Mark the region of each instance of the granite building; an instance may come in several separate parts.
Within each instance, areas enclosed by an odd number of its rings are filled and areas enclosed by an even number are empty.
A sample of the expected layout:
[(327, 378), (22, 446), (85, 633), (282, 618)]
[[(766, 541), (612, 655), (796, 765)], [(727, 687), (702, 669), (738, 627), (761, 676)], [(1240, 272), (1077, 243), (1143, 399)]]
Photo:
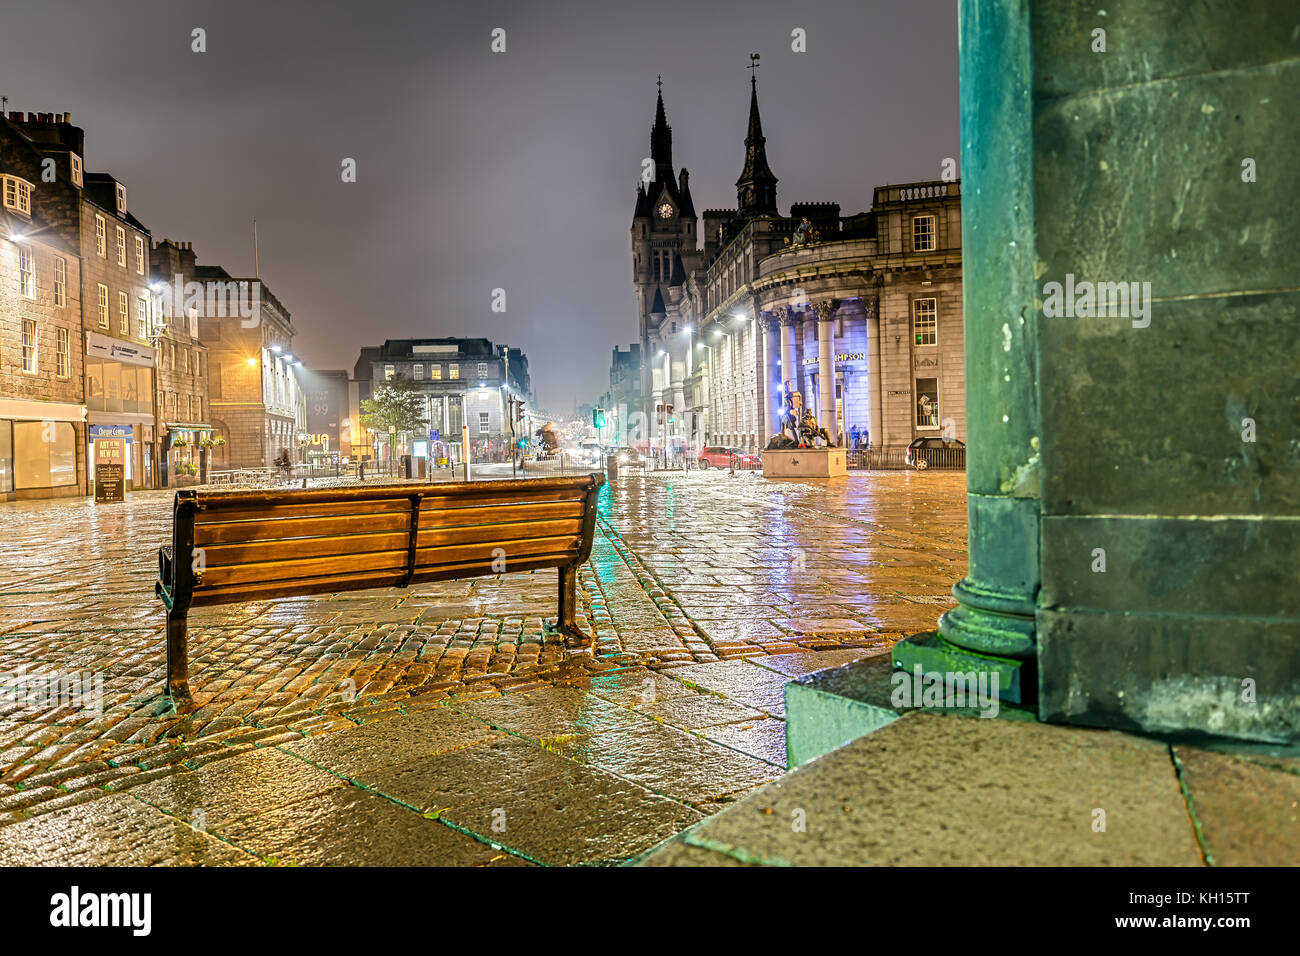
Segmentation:
[(79, 252), (32, 212), (31, 194), (34, 184), (0, 164), (0, 316), (0, 501), (27, 498), (85, 495), (87, 475)]
[[(965, 439), (965, 410), (962, 330), (959, 181), (937, 181), (877, 187), (871, 211), (842, 217), (837, 202), (798, 202), (782, 217), (777, 206), (777, 179), (767, 160), (755, 82), (752, 78), (747, 133), (735, 208), (703, 211), (702, 248), (696, 248), (695, 214), (684, 171), (674, 178), (669, 129), (661, 92), (650, 139), (655, 175), (649, 190), (638, 187), (632, 229), (633, 269), (642, 338), (643, 408), (651, 441), (684, 449), (719, 444), (759, 451), (776, 431), (786, 391), (796, 390), (824, 427), (844, 444), (899, 449), (925, 434)], [(655, 410), (671, 405), (673, 420)]]
[(352, 457), (348, 398), (350, 376), (346, 370), (331, 370), (317, 371), (301, 368), (298, 377), (303, 389), (306, 406), (305, 425), (307, 437), (304, 448), (306, 461), (332, 465), (334, 461)]
[(12, 112), (0, 122), (0, 160), (15, 177), (30, 184), (31, 211), (78, 256), (82, 331), (75, 347), (82, 352), (88, 447), (76, 451), (79, 458), (93, 462), (93, 443), (98, 436), (124, 437), (127, 441), (126, 482), (128, 489), (157, 487), (156, 455), (154, 318), (149, 283), (149, 230), (128, 211), (126, 186), (112, 175), (84, 171), (84, 130), (70, 124), (70, 114)]
[(532, 401), (527, 359), (521, 349), (496, 345), (486, 338), (442, 338), (387, 340), (383, 346), (362, 348), (354, 373), (354, 386), (351, 390), (352, 445), (359, 454), (384, 459), (390, 456), (389, 437), (365, 428), (360, 402), (372, 397), (376, 384), (400, 376), (410, 381), (424, 396), (427, 434), (397, 436), (397, 454), (462, 460), (462, 425), (467, 425), (476, 457), (506, 457), (513, 436), (510, 407), (513, 400)]
[(616, 346), (612, 351), (609, 379), (610, 387), (600, 398), (598, 404), (606, 410), (605, 443), (620, 446), (631, 446), (648, 438), (647, 422), (644, 418), (644, 404), (641, 349), (640, 343), (631, 343), (625, 351)]
[(289, 312), (258, 277), (235, 277), (219, 266), (193, 266), (194, 281), (202, 288), (201, 308), (197, 300), (199, 341), (207, 349), (209, 366), (210, 422), (214, 433), (226, 437), (226, 444), (213, 449), (213, 468), (270, 468), (285, 453), (291, 461), (302, 461), (306, 421), (305, 396), (296, 376), (303, 365), (292, 353), (292, 341), (296, 332)]
[(184, 286), (194, 281), (196, 258), (191, 243), (166, 239), (152, 244), (150, 251), (150, 270), (156, 313), (159, 319), (156, 329), (156, 401), (159, 441), (159, 480), (161, 486), (170, 486), (184, 480), (186, 475), (202, 478), (204, 465), (203, 441), (217, 437), (209, 420), (210, 406), (208, 379), (210, 368), (206, 347), (199, 338), (199, 306), (195, 303), (185, 308)]

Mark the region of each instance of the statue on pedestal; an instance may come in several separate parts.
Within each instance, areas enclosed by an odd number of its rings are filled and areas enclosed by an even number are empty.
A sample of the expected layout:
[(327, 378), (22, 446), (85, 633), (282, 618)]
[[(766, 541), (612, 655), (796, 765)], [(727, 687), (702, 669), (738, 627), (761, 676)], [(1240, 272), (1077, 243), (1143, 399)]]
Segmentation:
[(766, 447), (773, 450), (814, 447), (814, 442), (819, 438), (829, 447), (834, 447), (834, 442), (826, 430), (820, 426), (810, 410), (804, 406), (801, 393), (791, 388), (791, 382), (785, 382), (783, 412), (781, 418), (781, 430), (771, 437)]

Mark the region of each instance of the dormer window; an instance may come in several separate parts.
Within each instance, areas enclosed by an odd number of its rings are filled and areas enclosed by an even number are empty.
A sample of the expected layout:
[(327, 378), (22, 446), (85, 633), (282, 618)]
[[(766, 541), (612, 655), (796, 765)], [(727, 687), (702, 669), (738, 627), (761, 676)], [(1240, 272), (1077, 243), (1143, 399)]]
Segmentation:
[(116, 208), (119, 215), (126, 213), (126, 193), (124, 185), (116, 182), (115, 186), (116, 204)]
[(75, 153), (70, 153), (71, 179), (74, 185), (78, 187), (83, 187), (83, 168), (81, 158)]
[(31, 213), (31, 200), (32, 184), (16, 176), (4, 175), (3, 180), (3, 205), (24, 215), (30, 217)]

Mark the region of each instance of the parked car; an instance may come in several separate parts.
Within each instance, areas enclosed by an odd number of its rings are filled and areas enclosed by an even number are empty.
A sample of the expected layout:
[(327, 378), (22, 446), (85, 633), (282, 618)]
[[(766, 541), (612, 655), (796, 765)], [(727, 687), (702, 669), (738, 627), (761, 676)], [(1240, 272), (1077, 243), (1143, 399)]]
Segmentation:
[(961, 440), (938, 437), (922, 437), (913, 440), (906, 449), (905, 464), (921, 471), (931, 467), (964, 468), (966, 446)]
[(707, 469), (711, 467), (730, 468), (734, 459), (738, 467), (759, 467), (762, 459), (757, 455), (751, 454), (739, 448), (720, 446), (707, 446), (701, 451), (698, 463), (700, 468)]

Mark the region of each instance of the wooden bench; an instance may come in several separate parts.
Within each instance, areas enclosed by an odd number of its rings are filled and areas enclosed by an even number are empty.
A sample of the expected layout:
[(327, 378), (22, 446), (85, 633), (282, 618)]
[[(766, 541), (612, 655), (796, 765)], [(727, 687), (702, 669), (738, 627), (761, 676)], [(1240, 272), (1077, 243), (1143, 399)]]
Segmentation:
[(167, 692), (180, 710), (192, 706), (188, 684), (187, 617), (190, 608), (294, 596), (388, 587), (546, 568), (559, 569), (557, 632), (582, 642), (589, 640), (575, 625), (577, 568), (591, 555), (598, 494), (605, 477), (598, 473), (574, 477), (270, 491), (178, 491), (174, 504), (172, 546), (160, 549), (157, 592), (167, 609)]

